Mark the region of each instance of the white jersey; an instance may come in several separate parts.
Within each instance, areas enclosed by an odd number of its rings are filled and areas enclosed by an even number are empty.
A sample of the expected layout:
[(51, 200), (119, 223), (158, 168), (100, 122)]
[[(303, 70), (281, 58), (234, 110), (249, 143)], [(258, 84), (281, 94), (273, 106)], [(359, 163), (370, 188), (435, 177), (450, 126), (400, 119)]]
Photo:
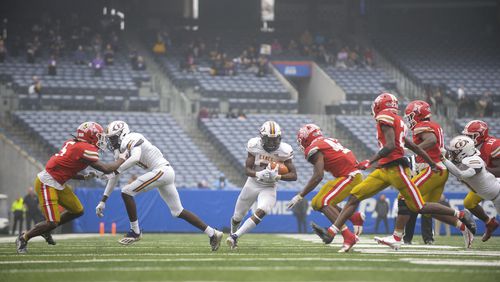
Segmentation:
[(142, 152), (139, 160), (136, 164), (140, 167), (147, 170), (152, 170), (159, 167), (169, 164), (169, 163), (164, 157), (161, 151), (155, 146), (146, 139), (142, 134), (136, 133), (128, 133), (124, 138), (121, 143), (120, 150), (122, 153), (128, 150), (130, 154), (133, 148), (140, 146)]
[[(291, 146), (285, 142), (281, 142), (279, 148), (272, 152), (268, 152), (263, 148), (260, 137), (256, 137), (249, 140), (247, 144), (247, 152), (255, 157), (254, 168), (255, 171), (260, 171), (266, 169), (269, 163), (274, 162), (284, 163), (284, 162), (293, 158), (293, 150)], [(253, 181), (261, 186), (265, 186), (272, 187), (276, 186), (276, 183), (265, 182), (258, 180), (254, 177), (249, 177), (248, 181)]]
[[(462, 160), (457, 169), (450, 161), (446, 160), (444, 162), (452, 174), (456, 175), (460, 180), (467, 184), (467, 186), (482, 198), (488, 200), (494, 200), (500, 197), (500, 184), (493, 174), (487, 171), (485, 163), (480, 156), (475, 156), (467, 157)], [(480, 170), (479, 173), (475, 171)]]

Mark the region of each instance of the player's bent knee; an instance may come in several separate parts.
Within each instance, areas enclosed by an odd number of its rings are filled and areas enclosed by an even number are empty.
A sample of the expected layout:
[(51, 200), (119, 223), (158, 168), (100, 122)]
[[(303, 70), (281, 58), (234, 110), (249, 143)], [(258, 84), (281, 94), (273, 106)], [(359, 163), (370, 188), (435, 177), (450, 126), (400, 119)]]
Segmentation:
[(135, 193), (132, 191), (134, 190), (128, 189), (125, 187), (121, 189), (122, 197), (124, 194), (128, 196), (133, 196), (131, 197), (135, 196)]
[(464, 200), (463, 205), (464, 203), (464, 208), (468, 209), (469, 210), (476, 208), (478, 205), (478, 203), (477, 202), (467, 198), (467, 196)]
[(48, 224), (50, 228), (54, 229), (54, 228), (58, 227), (59, 223), (60, 222), (54, 221), (47, 221), (47, 225)]
[(324, 206), (321, 204), (320, 200), (319, 200), (315, 198), (313, 198), (311, 202), (311, 206), (313, 209), (313, 210), (317, 211), (321, 210)]
[(184, 210), (182, 207), (180, 208), (171, 209), (171, 215), (174, 217), (179, 217), (179, 216), (182, 212)]

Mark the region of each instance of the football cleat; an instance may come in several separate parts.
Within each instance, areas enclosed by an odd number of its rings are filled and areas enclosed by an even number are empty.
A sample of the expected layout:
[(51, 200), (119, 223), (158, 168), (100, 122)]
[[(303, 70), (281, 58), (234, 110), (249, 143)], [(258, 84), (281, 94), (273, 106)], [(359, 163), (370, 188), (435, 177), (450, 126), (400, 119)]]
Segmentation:
[(140, 234), (135, 233), (131, 228), (127, 234), (126, 234), (124, 238), (120, 239), (118, 242), (123, 245), (130, 245), (138, 241), (142, 238), (142, 232), (138, 233)]
[(382, 237), (374, 237), (374, 240), (379, 244), (385, 245), (390, 247), (395, 250), (399, 250), (399, 249), (401, 246), (401, 240), (402, 239), (398, 240), (393, 236), (395, 235), (388, 235), (390, 236)]
[(360, 235), (362, 234), (364, 221), (366, 216), (365, 215), (363, 212), (356, 212), (352, 217), (351, 215), (350, 221), (352, 222), (353, 226), (354, 234), (359, 236)]
[(50, 232), (48, 232), (41, 235), (41, 237), (43, 237), (48, 244), (51, 245), (56, 245), (56, 243), (52, 236)]
[(459, 219), (470, 231), (474, 236), (476, 233), (476, 224), (473, 218), (471, 213), (467, 210), (463, 210), (463, 217)]
[(215, 231), (214, 235), (210, 237), (210, 244), (212, 251), (216, 251), (219, 249), (220, 245), (223, 235), (223, 233), (217, 230), (213, 230)]
[(325, 244), (329, 244), (333, 241), (334, 237), (330, 234), (328, 233), (327, 229), (324, 228), (320, 226), (313, 222), (311, 222), (311, 226), (316, 235), (318, 235), (322, 240)]
[(230, 234), (226, 240), (226, 244), (228, 245), (231, 250), (234, 250), (238, 248), (237, 243), (238, 236), (234, 234)]
[(499, 226), (499, 223), (494, 219), (496, 218), (492, 218), (486, 225), (486, 230), (482, 238), (483, 243), (484, 242), (488, 241), (494, 232)]
[(341, 253), (345, 253), (350, 251), (355, 244), (359, 241), (359, 237), (356, 235), (352, 233), (349, 233), (352, 235), (348, 236), (344, 236), (344, 240), (343, 245), (339, 251), (337, 252)]
[(474, 238), (474, 234), (467, 228), (466, 227), (463, 231), (461, 230), (462, 235), (463, 235), (465, 246), (465, 248), (469, 249), (470, 247), (471, 249)]
[(235, 220), (234, 222), (232, 218), (231, 221), (231, 229), (230, 234), (234, 234), (238, 229), (240, 225), (241, 221), (236, 223)]
[(24, 233), (21, 233), (16, 239), (16, 245), (17, 253), (22, 254), (26, 254), (27, 252), (27, 248), (28, 240), (27, 242), (24, 238)]

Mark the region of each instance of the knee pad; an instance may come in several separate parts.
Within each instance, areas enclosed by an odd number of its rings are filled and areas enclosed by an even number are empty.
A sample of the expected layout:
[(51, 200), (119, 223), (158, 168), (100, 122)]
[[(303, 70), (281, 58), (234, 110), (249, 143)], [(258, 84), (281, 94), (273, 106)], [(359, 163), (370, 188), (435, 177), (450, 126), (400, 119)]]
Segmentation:
[(398, 201), (398, 214), (401, 215), (411, 215), (411, 211), (404, 200), (400, 199)]

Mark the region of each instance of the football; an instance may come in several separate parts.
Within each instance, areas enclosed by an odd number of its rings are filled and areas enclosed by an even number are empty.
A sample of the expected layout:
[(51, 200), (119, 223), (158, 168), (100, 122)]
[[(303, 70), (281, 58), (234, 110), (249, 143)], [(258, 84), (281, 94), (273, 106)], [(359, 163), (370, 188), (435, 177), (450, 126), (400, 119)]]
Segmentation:
[(281, 175), (287, 174), (289, 171), (287, 167), (282, 163), (275, 162), (271, 162), (271, 169), (273, 169), (277, 166), (275, 165), (279, 165), (278, 174)]

